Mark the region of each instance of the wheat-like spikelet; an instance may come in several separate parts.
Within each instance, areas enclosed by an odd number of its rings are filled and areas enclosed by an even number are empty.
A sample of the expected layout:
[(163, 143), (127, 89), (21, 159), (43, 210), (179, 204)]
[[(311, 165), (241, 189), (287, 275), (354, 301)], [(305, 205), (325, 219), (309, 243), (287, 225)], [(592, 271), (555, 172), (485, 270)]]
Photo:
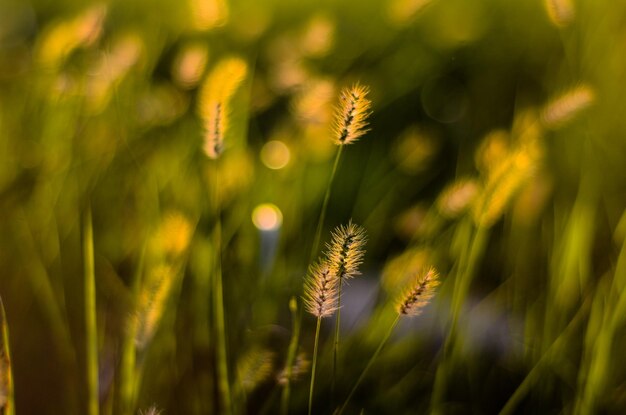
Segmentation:
[(341, 281), (352, 278), (361, 273), (357, 270), (362, 261), (365, 253), (364, 246), (367, 240), (365, 229), (359, 226), (354, 224), (350, 221), (347, 226), (339, 225), (332, 234), (332, 240), (327, 246), (326, 258), (332, 273)]
[(205, 131), (204, 150), (208, 157), (217, 159), (223, 150), (224, 137), (228, 128), (228, 120), (230, 109), (230, 102), (234, 94), (247, 75), (247, 65), (241, 58), (231, 57), (224, 59), (217, 64), (205, 80), (200, 90), (198, 111), (203, 122)]
[(439, 275), (434, 267), (432, 267), (424, 274), (418, 274), (418, 275), (414, 283), (403, 295), (397, 305), (397, 312), (402, 315), (412, 316), (416, 316), (420, 314), (423, 307), (427, 305), (429, 301), (435, 294), (435, 289), (440, 283), (438, 279)]
[(253, 348), (241, 357), (237, 364), (237, 369), (238, 383), (243, 390), (248, 393), (255, 389), (259, 385), (265, 381), (271, 376), (274, 369), (274, 354), (272, 351), (258, 348)]
[(595, 91), (589, 86), (583, 84), (568, 91), (553, 99), (545, 105), (541, 115), (542, 123), (548, 128), (555, 129), (560, 127), (572, 120), (581, 112), (589, 107), (595, 100)]
[(567, 25), (574, 19), (575, 15), (575, 11), (574, 6), (571, 0), (544, 0), (545, 7), (549, 18), (554, 25), (558, 27), (563, 27)]
[(176, 211), (172, 211), (165, 214), (160, 225), (151, 239), (152, 244), (152, 248), (155, 254), (164, 256), (169, 259), (175, 260), (185, 251), (189, 245), (193, 230), (192, 225), (184, 215)]
[(159, 415), (161, 414), (161, 410), (157, 409), (156, 406), (152, 406), (147, 409), (148, 410), (142, 411), (140, 411), (140, 415)]
[(332, 272), (327, 262), (318, 262), (310, 267), (308, 275), (305, 283), (303, 301), (304, 299), (304, 305), (307, 311), (316, 317), (321, 318), (331, 316), (337, 309), (338, 287), (339, 280)]
[(36, 53), (37, 59), (43, 64), (50, 67), (54, 67), (62, 64), (67, 56), (69, 56), (75, 49), (93, 44), (100, 38), (105, 18), (107, 14), (107, 6), (100, 4), (95, 4), (90, 7), (77, 16), (72, 19), (56, 23), (46, 30), (38, 42)]
[(371, 101), (367, 99), (369, 88), (360, 84), (356, 84), (350, 88), (344, 88), (340, 94), (339, 103), (336, 108), (335, 113), (335, 121), (333, 127), (333, 133), (335, 144), (339, 145), (350, 144), (354, 142), (368, 131), (366, 128), (367, 124), (367, 119), (371, 112)]
[(440, 213), (444, 216), (450, 218), (455, 218), (467, 210), (478, 193), (479, 187), (475, 179), (469, 178), (464, 178), (455, 181), (444, 189), (436, 201), (436, 205)]
[(285, 385), (289, 382), (293, 382), (298, 380), (298, 378), (305, 374), (309, 371), (311, 363), (309, 359), (307, 358), (307, 354), (301, 351), (296, 357), (294, 362), (291, 368), (291, 378), (288, 379), (287, 368), (283, 368), (283, 370), (278, 374), (277, 378), (277, 382), (281, 385)]
[(136, 324), (135, 343), (139, 349), (145, 348), (156, 332), (167, 305), (172, 289), (179, 275), (170, 265), (163, 265), (153, 268), (148, 274), (138, 300), (138, 304), (134, 324)]

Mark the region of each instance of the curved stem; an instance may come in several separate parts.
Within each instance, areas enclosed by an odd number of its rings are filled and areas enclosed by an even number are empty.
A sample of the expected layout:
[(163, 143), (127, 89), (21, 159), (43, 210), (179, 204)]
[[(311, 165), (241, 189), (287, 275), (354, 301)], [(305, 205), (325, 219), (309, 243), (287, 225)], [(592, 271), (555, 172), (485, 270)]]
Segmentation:
[(333, 361), (331, 383), (331, 403), (334, 407), (335, 384), (336, 382), (337, 370), (337, 361), (339, 345), (340, 329), (341, 300), (341, 294), (342, 282), (340, 279), (338, 291), (337, 310), (335, 325), (334, 341), (333, 356)]
[(361, 374), (348, 396), (336, 415), (340, 415), (345, 409), (350, 400), (356, 391), (358, 387), (364, 378), (385, 345), (398, 322), (400, 318), (400, 314), (398, 314), (393, 322), (390, 326), (386, 334), (379, 345), (375, 352), (369, 360), (367, 365)]
[(219, 182), (218, 174), (219, 170), (217, 164), (213, 170), (214, 180), (213, 188), (214, 194), (214, 205), (216, 218), (216, 222), (214, 232), (214, 243), (216, 255), (214, 282), (214, 306), (215, 320), (217, 335), (217, 361), (218, 383), (219, 390), (222, 403), (222, 412), (228, 414), (232, 413), (232, 409), (228, 371), (224, 309), (221, 255), (221, 217), (218, 186)]
[(324, 198), (320, 215), (317, 225), (314, 241), (312, 246), (310, 258), (308, 263), (312, 263), (316, 256), (320, 241), (324, 222), (329, 201), (332, 187), (342, 152), (343, 148), (342, 144), (337, 151), (329, 181)]
[(311, 373), (311, 378), (309, 394), (308, 415), (312, 415), (312, 403), (314, 387), (315, 378), (317, 361), (318, 349), (320, 328), (321, 324), (321, 317), (318, 317), (317, 320), (314, 347), (312, 366)]
[(281, 397), (281, 414), (285, 415), (288, 413), (293, 365), (296, 357), (298, 346), (298, 341), (300, 332), (302, 312), (302, 308), (298, 308), (297, 301), (294, 296), (290, 305), (292, 314), (293, 324), (293, 332), (288, 351), (288, 355), (285, 369), (286, 373), (286, 383), (283, 389)]
[(98, 364), (98, 355), (96, 309), (95, 275), (94, 266), (93, 230), (91, 209), (89, 205), (86, 209), (83, 226), (83, 255), (84, 277), (84, 303), (86, 336), (85, 337), (87, 382), (88, 394), (88, 409), (87, 413), (90, 415), (98, 415), (99, 411), (99, 403)]

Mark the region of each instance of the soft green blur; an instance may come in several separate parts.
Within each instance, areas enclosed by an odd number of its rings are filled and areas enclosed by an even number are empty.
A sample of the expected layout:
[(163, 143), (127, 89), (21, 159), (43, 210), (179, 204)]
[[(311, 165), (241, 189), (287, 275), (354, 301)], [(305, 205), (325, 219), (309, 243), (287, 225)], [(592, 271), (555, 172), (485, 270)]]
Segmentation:
[[(144, 0), (103, 2), (3, 0), (0, 4), (0, 295), (5, 308), (11, 364), (0, 363), (0, 409), (7, 393), (5, 377), (10, 367), (16, 414), (136, 414), (154, 405), (165, 414), (207, 414), (225, 412), (220, 386), (219, 309), (216, 305), (216, 270), (221, 270), (228, 375), (233, 413), (279, 413), (286, 380), (285, 361), (294, 359), (288, 411), (302, 414), (307, 407), (316, 318), (304, 313), (300, 324), (302, 286), (335, 153), (330, 127), (340, 90), (358, 81), (371, 88), (370, 132), (342, 151), (323, 227), (322, 244), (330, 240), (330, 230), (351, 220), (368, 230), (367, 251), (361, 275), (343, 288), (338, 376), (331, 392), (333, 318), (322, 321), (313, 413), (329, 414), (341, 405), (395, 318), (394, 301), (416, 271), (434, 264), (443, 279), (433, 302), (420, 317), (401, 321), (347, 406), (347, 413), (626, 413), (626, 193), (626, 3), (597, 0), (390, 0), (386, 1), (190, 0)], [(215, 64), (228, 55), (246, 60), (249, 73), (233, 97), (222, 157), (213, 161), (205, 156), (197, 91)], [(300, 331), (299, 346), (291, 339), (294, 328)], [(169, 275), (166, 286), (154, 275)]]

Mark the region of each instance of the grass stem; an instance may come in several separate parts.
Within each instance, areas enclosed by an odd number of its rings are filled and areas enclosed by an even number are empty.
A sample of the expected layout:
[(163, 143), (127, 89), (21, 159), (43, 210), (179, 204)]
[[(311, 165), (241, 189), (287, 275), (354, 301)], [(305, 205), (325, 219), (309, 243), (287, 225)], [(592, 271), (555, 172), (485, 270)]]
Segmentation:
[(98, 346), (98, 340), (96, 314), (96, 301), (95, 278), (94, 262), (93, 231), (91, 207), (87, 206), (85, 214), (83, 228), (83, 253), (84, 275), (84, 294), (85, 322), (86, 336), (85, 341), (87, 365), (86, 366), (87, 373), (88, 403), (88, 409), (87, 413), (90, 415), (98, 415), (99, 411)]
[(321, 323), (321, 317), (318, 317), (317, 320), (316, 331), (315, 336), (313, 358), (312, 362), (311, 375), (311, 379), (309, 392), (308, 415), (312, 415), (312, 407), (314, 387), (316, 370), (317, 362), (318, 350), (319, 338)]

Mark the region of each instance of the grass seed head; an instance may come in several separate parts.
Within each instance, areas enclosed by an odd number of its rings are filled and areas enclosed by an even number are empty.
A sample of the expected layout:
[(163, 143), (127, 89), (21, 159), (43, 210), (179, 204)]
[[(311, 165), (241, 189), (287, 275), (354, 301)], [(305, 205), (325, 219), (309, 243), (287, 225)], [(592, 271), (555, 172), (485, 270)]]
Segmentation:
[(314, 316), (320, 318), (331, 316), (337, 309), (338, 284), (339, 280), (332, 272), (327, 262), (318, 262), (310, 267), (308, 276), (305, 282), (304, 293), (303, 297), (305, 309)]
[(340, 280), (350, 279), (359, 274), (358, 268), (362, 262), (365, 253), (364, 246), (367, 240), (365, 229), (359, 226), (354, 224), (350, 221), (347, 226), (339, 225), (332, 234), (332, 238), (331, 243), (327, 245), (326, 257), (330, 268), (333, 274), (337, 276)]
[(205, 80), (200, 90), (198, 112), (203, 122), (205, 131), (204, 150), (207, 156), (213, 159), (218, 158), (223, 150), (224, 137), (228, 128), (228, 120), (232, 97), (247, 75), (247, 64), (241, 58), (231, 57), (224, 59), (217, 64)]
[(438, 279), (439, 275), (434, 267), (432, 267), (425, 273), (419, 274), (411, 287), (403, 295), (397, 306), (397, 312), (402, 315), (412, 316), (416, 316), (420, 314), (422, 310), (428, 303), (435, 293), (435, 289), (440, 283)]
[(351, 144), (367, 132), (367, 119), (371, 112), (371, 101), (366, 98), (370, 89), (357, 83), (350, 88), (343, 89), (340, 95), (339, 103), (335, 111), (335, 120), (333, 128), (333, 134), (336, 145)]

